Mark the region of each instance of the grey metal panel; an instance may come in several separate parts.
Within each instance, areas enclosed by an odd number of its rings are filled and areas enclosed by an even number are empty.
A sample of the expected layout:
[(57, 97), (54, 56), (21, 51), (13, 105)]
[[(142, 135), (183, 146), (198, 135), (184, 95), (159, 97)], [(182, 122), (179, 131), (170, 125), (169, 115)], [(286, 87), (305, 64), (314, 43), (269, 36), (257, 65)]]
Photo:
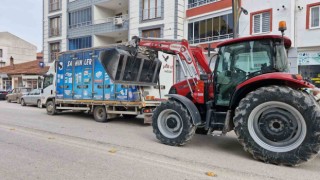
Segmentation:
[(69, 3), (68, 4), (68, 11), (72, 11), (86, 7), (100, 3), (105, 2), (111, 1), (109, 0), (77, 0)]
[(105, 33), (114, 32), (120, 31), (129, 30), (129, 24), (130, 23), (126, 22), (121, 26), (119, 26), (113, 25), (115, 24), (111, 22), (109, 23), (96, 24), (84, 26), (78, 28), (74, 28), (68, 29), (68, 38), (72, 38), (79, 37), (88, 36), (97, 34), (101, 34)]

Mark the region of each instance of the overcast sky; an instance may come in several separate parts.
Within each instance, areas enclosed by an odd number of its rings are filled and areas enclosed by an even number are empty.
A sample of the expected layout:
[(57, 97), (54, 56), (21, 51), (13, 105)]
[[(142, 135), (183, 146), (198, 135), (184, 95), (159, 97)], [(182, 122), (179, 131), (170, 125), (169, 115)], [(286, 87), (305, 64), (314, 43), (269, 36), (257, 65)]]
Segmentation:
[(33, 44), (37, 46), (37, 51), (42, 51), (42, 0), (1, 0), (0, 7), (0, 32), (7, 31)]

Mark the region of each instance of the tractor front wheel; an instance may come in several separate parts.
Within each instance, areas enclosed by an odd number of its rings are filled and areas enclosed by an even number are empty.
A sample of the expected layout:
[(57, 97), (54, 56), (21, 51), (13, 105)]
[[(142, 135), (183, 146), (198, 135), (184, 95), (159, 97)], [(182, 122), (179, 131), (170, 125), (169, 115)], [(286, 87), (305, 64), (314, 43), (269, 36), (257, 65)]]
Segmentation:
[(251, 153), (255, 159), (261, 160), (267, 163), (281, 165), (294, 166), (307, 161), (318, 154), (320, 147), (320, 143), (319, 139), (320, 133), (320, 107), (311, 96), (303, 92), (286, 87), (278, 86), (272, 86), (268, 87), (262, 87), (255, 91), (248, 94), (245, 98), (241, 100), (236, 110), (234, 119), (235, 129), (239, 141), (247, 152)]
[(190, 141), (193, 136), (195, 132), (196, 127), (192, 124), (192, 120), (189, 114), (187, 109), (179, 102), (172, 100), (168, 100), (168, 101), (161, 103), (161, 105), (156, 108), (153, 114), (152, 121), (153, 131), (156, 135), (157, 139), (161, 141), (162, 143), (173, 146), (181, 146)]

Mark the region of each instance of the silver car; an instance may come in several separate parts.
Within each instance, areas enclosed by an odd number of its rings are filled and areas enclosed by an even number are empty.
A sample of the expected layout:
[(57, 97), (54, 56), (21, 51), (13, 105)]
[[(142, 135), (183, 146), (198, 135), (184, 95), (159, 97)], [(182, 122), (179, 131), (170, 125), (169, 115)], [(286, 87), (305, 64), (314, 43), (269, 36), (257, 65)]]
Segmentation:
[(22, 96), (21, 99), (21, 106), (32, 105), (37, 105), (38, 108), (42, 108), (41, 97), (41, 90), (39, 89), (35, 89), (31, 91), (27, 94)]

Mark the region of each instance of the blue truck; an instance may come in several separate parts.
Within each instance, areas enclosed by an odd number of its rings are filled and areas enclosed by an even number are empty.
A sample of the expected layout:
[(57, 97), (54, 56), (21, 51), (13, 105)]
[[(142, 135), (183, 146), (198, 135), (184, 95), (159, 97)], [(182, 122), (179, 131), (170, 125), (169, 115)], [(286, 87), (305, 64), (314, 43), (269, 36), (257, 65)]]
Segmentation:
[[(64, 52), (60, 54), (58, 59), (51, 67), (48, 73), (44, 78), (42, 104), (46, 106), (47, 114), (52, 115), (65, 111), (80, 111), (92, 113), (95, 120), (99, 122), (104, 122), (109, 119), (121, 116), (127, 118), (133, 118), (139, 115), (143, 115), (146, 123), (151, 121), (152, 112), (161, 102), (161, 98), (157, 98), (157, 93), (161, 93), (162, 89), (157, 90), (157, 86), (160, 87), (159, 84), (154, 83), (153, 86), (143, 86), (143, 84), (137, 85), (129, 85), (115, 84), (109, 77), (103, 64), (103, 55), (107, 52), (114, 51), (114, 48), (104, 47), (106, 48), (95, 48)], [(156, 61), (156, 70), (151, 72), (160, 71), (161, 65), (161, 60)], [(170, 84), (166, 86), (160, 85), (168, 89), (172, 86)], [(131, 61), (128, 60), (127, 64)], [(152, 91), (152, 97), (150, 94)]]

